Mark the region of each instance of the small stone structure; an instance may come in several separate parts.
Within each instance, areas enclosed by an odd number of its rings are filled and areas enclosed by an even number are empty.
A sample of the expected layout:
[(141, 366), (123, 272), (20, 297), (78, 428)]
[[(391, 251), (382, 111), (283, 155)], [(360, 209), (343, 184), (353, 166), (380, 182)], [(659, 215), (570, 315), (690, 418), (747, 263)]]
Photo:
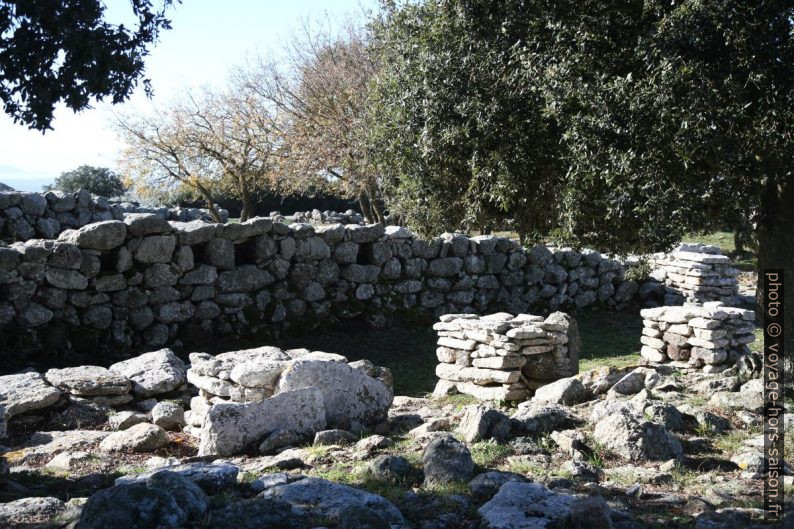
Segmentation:
[[(190, 410), (186, 415), (188, 433), (199, 437), (207, 416), (214, 405), (221, 404), (260, 402), (285, 392), (306, 387), (319, 387), (329, 407), (338, 404), (340, 409), (327, 409), (325, 415), (329, 423), (338, 419), (346, 429), (351, 427), (351, 420), (363, 423), (383, 419), (378, 416), (387, 410), (393, 396), (391, 374), (388, 369), (376, 366), (365, 360), (350, 362), (342, 355), (304, 349), (282, 350), (276, 347), (264, 346), (256, 348), (229, 352), (213, 356), (205, 353), (194, 353), (190, 355), (190, 368), (187, 372), (187, 381), (199, 389), (199, 395), (192, 398)], [(296, 384), (296, 380), (302, 378), (301, 370), (306, 370), (311, 375), (309, 379)], [(332, 389), (337, 392), (333, 397), (337, 402), (332, 402), (328, 392)], [(340, 398), (339, 392), (349, 392), (348, 398)], [(376, 406), (379, 411), (371, 413), (370, 406)], [(370, 400), (364, 397), (377, 395), (378, 399)], [(261, 432), (261, 437), (276, 432)], [(340, 414), (346, 414), (344, 420), (340, 420)], [(362, 402), (354, 402), (360, 398)]]
[(718, 246), (684, 243), (668, 254), (655, 254), (650, 261), (656, 266), (652, 276), (666, 285), (665, 305), (680, 305), (686, 302), (702, 303), (712, 301), (720, 301), (728, 305), (735, 304), (739, 293), (737, 276), (739, 271), (732, 266), (729, 258), (722, 254)]
[(443, 316), (433, 327), (438, 333), (437, 357), (440, 362), (436, 368), (436, 374), (439, 378), (435, 393), (440, 396), (455, 391), (472, 395), (483, 400), (517, 401), (526, 399), (537, 388), (552, 381), (578, 373), (579, 337), (575, 320), (560, 311), (545, 317), (522, 314), (497, 313), (480, 317), (472, 314), (452, 314)]
[(718, 370), (723, 365), (728, 366), (733, 365), (738, 357), (750, 353), (748, 346), (755, 338), (753, 333), (755, 315), (753, 311), (726, 306), (719, 302), (709, 302), (699, 306), (668, 306), (642, 310), (643, 323), (641, 356), (654, 363), (665, 363), (672, 362), (679, 367), (704, 367), (707, 371)]
[[(79, 228), (92, 223), (110, 220), (123, 220), (125, 213), (152, 213), (164, 220), (187, 222), (195, 220), (213, 221), (208, 209), (192, 208), (145, 207), (136, 202), (121, 202), (93, 195), (89, 191), (82, 190), (74, 193), (67, 193), (60, 191), (50, 191), (45, 193), (6, 191), (0, 191), (0, 241), (13, 242), (25, 241), (38, 238), (53, 239), (65, 230)], [(228, 211), (216, 207), (223, 222), (228, 222)]]

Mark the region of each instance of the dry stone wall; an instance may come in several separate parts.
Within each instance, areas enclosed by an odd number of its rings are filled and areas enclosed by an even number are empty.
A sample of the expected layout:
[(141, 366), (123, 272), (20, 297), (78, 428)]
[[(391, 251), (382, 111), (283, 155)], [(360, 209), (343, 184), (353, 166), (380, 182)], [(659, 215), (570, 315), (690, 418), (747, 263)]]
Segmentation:
[[(46, 239), (56, 238), (63, 231), (67, 229), (79, 228), (91, 223), (109, 220), (122, 220), (125, 213), (152, 213), (165, 220), (187, 221), (200, 220), (212, 221), (209, 210), (198, 208), (145, 207), (133, 202), (115, 202), (103, 197), (95, 196), (87, 191), (69, 193), (54, 191), (43, 193), (8, 191), (0, 192), (0, 241), (15, 242), (39, 238)], [(222, 221), (228, 221), (228, 211), (219, 209)]]
[(575, 320), (560, 311), (546, 317), (523, 314), (496, 313), (480, 317), (468, 314), (452, 314), (443, 316), (433, 327), (438, 333), (437, 357), (439, 361), (436, 371), (439, 380), (434, 393), (439, 396), (457, 392), (469, 394), (482, 400), (522, 401), (529, 397), (534, 390), (552, 381), (578, 374), (579, 336)]
[(754, 341), (754, 311), (726, 306), (719, 302), (708, 302), (700, 306), (668, 306), (642, 310), (643, 323), (641, 356), (654, 363), (672, 363), (679, 367), (702, 368), (708, 371), (720, 371), (735, 364), (739, 357), (750, 353), (748, 345)]
[(277, 222), (283, 222), (287, 220), (304, 223), (321, 224), (366, 224), (364, 217), (359, 213), (353, 210), (347, 210), (343, 212), (327, 211), (314, 210), (310, 211), (299, 211), (289, 215), (283, 215), (277, 211), (271, 212), (270, 217)]
[(62, 232), (57, 240), (31, 240), (0, 247), (0, 347), (15, 354), (29, 350), (112, 350), (155, 348), (180, 341), (203, 340), (218, 334), (243, 334), (282, 328), (296, 321), (307, 323), (362, 316), (381, 323), (386, 315), (403, 309), (436, 316), (450, 313), (545, 312), (600, 303), (621, 308), (647, 286), (624, 280), (622, 264), (593, 251), (553, 250), (539, 246), (526, 250), (507, 238), (491, 236), (470, 237), (449, 233), (427, 242), (403, 227), (375, 225), (319, 226), (273, 223), (271, 219), (256, 218), (244, 223), (168, 222), (158, 215), (136, 213)]

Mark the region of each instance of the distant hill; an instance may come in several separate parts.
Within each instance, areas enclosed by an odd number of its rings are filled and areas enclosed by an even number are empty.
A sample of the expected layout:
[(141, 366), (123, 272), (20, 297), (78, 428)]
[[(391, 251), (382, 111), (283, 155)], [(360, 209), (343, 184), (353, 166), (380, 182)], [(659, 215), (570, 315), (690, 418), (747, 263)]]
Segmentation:
[(0, 191), (15, 191), (15, 189), (10, 186), (7, 185), (0, 182)]

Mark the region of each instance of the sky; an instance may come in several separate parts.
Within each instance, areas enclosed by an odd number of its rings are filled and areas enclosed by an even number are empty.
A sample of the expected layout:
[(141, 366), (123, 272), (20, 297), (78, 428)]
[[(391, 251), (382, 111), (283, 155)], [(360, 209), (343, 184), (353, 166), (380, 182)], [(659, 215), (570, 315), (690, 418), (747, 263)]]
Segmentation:
[[(167, 103), (181, 92), (192, 87), (222, 85), (230, 68), (259, 53), (277, 52), (291, 33), (299, 30), (303, 20), (327, 21), (333, 25), (346, 17), (359, 15), (363, 9), (376, 9), (378, 0), (184, 0), (169, 11), (172, 29), (163, 33), (147, 58), (145, 76), (150, 79), (155, 93), (152, 100), (146, 99), (140, 86), (127, 102), (114, 106), (101, 102), (78, 114), (62, 107), (56, 109), (53, 129), (43, 134), (15, 123), (0, 111), (0, 181), (19, 190), (36, 191), (62, 173), (84, 164), (114, 168), (121, 146), (109, 124), (115, 112), (145, 112), (154, 105)], [(129, 0), (106, 0), (106, 19), (113, 23), (126, 21), (131, 13)]]

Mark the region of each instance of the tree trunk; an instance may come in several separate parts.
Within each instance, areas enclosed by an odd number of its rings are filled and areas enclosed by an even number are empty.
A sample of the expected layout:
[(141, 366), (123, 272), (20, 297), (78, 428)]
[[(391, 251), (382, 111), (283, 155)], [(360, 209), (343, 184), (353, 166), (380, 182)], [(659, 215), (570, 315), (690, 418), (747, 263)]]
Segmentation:
[(359, 205), (361, 209), (362, 213), (365, 218), (366, 222), (370, 224), (375, 222), (372, 217), (369, 200), (365, 192), (361, 191), (358, 196)]
[(240, 221), (244, 222), (250, 218), (252, 214), (253, 210), (252, 198), (249, 191), (244, 188), (241, 194), (241, 199), (242, 205)]
[(744, 251), (744, 235), (742, 231), (742, 226), (735, 228), (734, 233), (734, 240), (735, 252), (737, 256), (743, 255)]
[(783, 348), (785, 352), (784, 359), (787, 392), (792, 392), (792, 371), (794, 355), (794, 182), (784, 177), (776, 182), (770, 182), (761, 197), (760, 213), (756, 232), (758, 240), (758, 286), (756, 296), (761, 322), (766, 311), (764, 287), (764, 269), (783, 269), (784, 277), (780, 280), (784, 285), (784, 297), (781, 304), (785, 307), (783, 324), (784, 336)]
[(196, 189), (198, 189), (205, 201), (210, 214), (217, 223), (221, 223), (222, 221), (219, 213), (216, 209), (211, 195), (209, 191), (202, 186), (200, 186)]
[(366, 191), (372, 211), (372, 215), (378, 223), (386, 224), (385, 216), (383, 210), (378, 202), (378, 198), (376, 194), (373, 190), (371, 185), (367, 185)]

